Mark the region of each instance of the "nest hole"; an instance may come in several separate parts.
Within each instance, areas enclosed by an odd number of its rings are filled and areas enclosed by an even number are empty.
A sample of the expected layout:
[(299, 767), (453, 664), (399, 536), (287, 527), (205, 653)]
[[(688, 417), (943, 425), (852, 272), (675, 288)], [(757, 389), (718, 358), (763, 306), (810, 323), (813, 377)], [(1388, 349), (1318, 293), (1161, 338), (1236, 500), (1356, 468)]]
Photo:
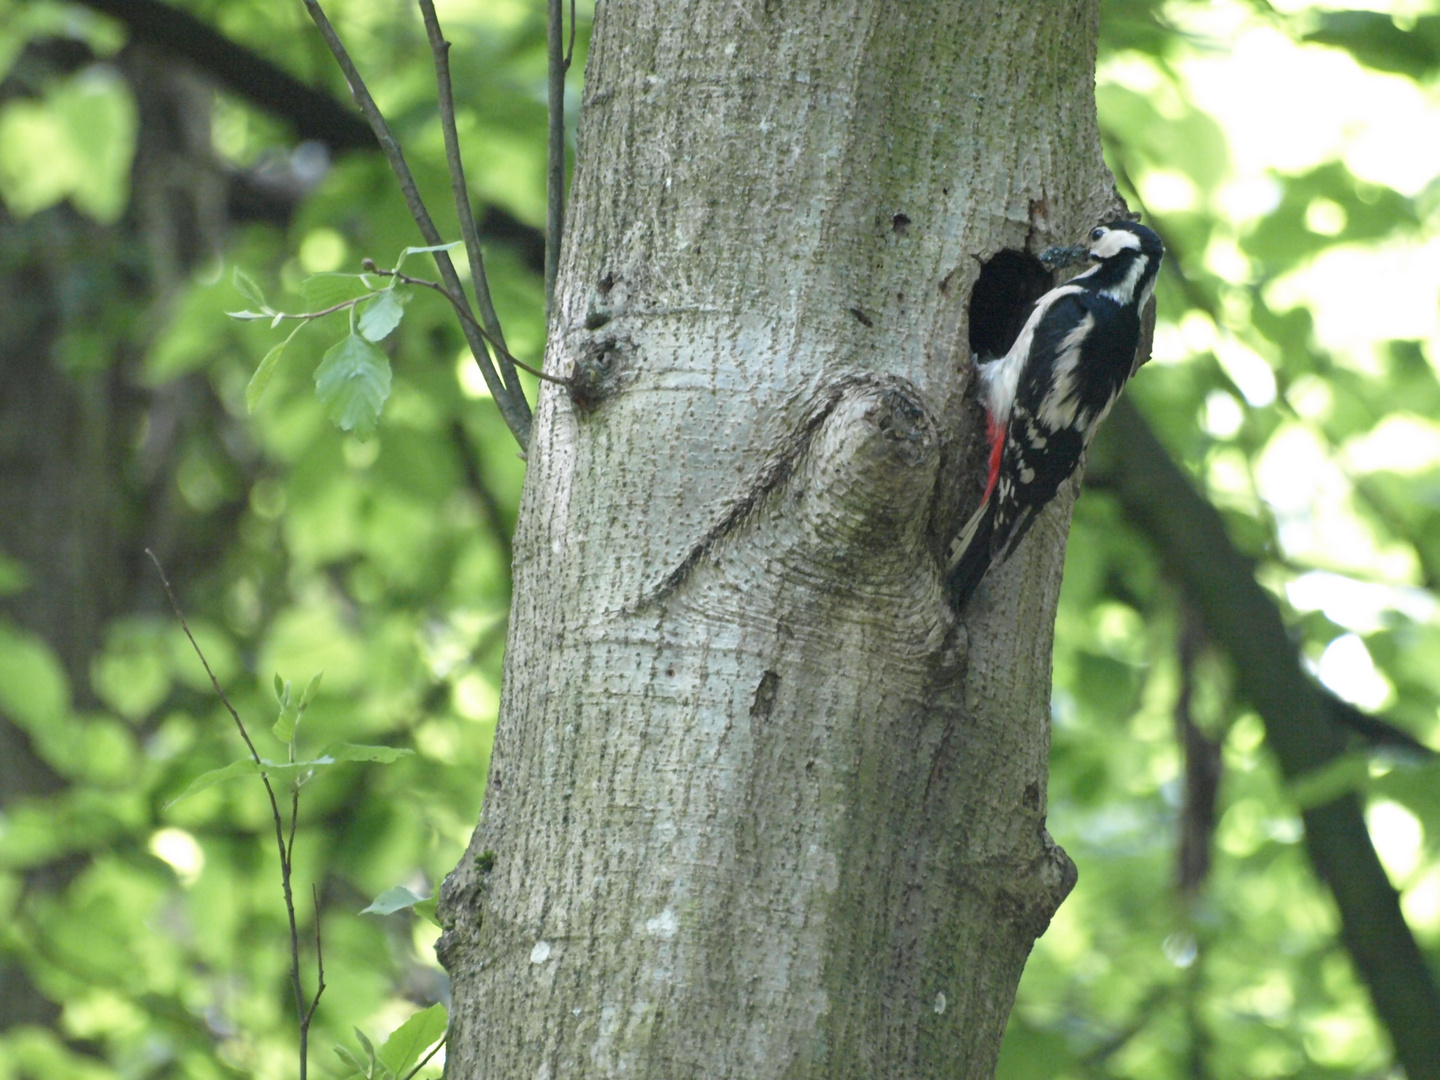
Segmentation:
[(1019, 334), (1035, 301), (1052, 287), (1052, 275), (1037, 258), (1021, 251), (1005, 248), (983, 263), (980, 275), (972, 291), (969, 304), (969, 335), (971, 351), (983, 361), (1005, 355)]

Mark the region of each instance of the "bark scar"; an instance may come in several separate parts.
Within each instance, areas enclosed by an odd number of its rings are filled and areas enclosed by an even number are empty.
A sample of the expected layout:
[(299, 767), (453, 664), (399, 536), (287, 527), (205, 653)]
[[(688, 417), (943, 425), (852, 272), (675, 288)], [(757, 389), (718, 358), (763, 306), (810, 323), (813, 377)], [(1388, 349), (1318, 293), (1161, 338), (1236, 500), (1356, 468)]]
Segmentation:
[(742, 493), (727, 504), (711, 527), (692, 546), (676, 567), (632, 609), (632, 613), (643, 610), (673, 594), (721, 540), (735, 532), (759, 507), (767, 495), (786, 484), (823, 423), (829, 418), (848, 391), (858, 388), (888, 388), (895, 385), (895, 377), (866, 371), (845, 376), (825, 386), (811, 403), (799, 425), (779, 439), (756, 474), (746, 483)]

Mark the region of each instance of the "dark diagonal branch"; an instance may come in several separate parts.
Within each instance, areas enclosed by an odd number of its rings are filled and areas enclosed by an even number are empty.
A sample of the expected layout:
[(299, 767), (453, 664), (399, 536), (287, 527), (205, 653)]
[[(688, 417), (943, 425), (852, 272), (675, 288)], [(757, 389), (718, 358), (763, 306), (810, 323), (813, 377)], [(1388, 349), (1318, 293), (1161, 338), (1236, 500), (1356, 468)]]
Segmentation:
[[(1304, 669), (1275, 602), (1255, 580), (1251, 562), (1232, 544), (1219, 513), (1194, 490), (1185, 474), (1175, 465), (1133, 406), (1122, 398), (1096, 444), (1092, 473), (1108, 482), (1132, 523), (1147, 536), (1170, 577), (1180, 584), (1205, 623), (1208, 637), (1231, 656), (1238, 688), (1263, 719), (1269, 743), (1287, 780), (1303, 778), (1338, 757), (1346, 749), (1342, 732), (1330, 721), (1327, 703)], [(1341, 915), (1341, 937), (1371, 992), (1376, 1011), (1390, 1032), (1397, 1059), (1411, 1080), (1440, 1080), (1440, 989), (1400, 910), (1399, 899), (1374, 851), (1356, 795), (1349, 794), (1303, 812), (1307, 850), (1318, 873), (1329, 886)]]
[[(373, 131), (363, 119), (328, 92), (308, 84), (254, 52), (234, 42), (203, 21), (158, 0), (74, 0), (120, 21), (135, 40), (145, 41), (185, 61), (243, 101), (292, 126), (299, 138), (323, 143), (333, 155), (379, 150)], [(507, 243), (519, 253), (523, 265), (539, 275), (544, 273), (544, 231), (525, 223), (500, 207), (488, 206), (478, 229), (480, 236)], [(289, 198), (254, 206), (268, 194), (247, 190), (240, 194), (249, 201), (242, 208), (248, 217), (284, 221), (290, 209)]]
[(375, 139), (365, 122), (326, 92), (305, 83), (233, 41), (193, 15), (158, 0), (76, 0), (123, 23), (135, 39), (145, 41), (186, 59), (222, 86), (260, 108), (293, 124), (300, 138), (323, 142), (335, 152), (375, 148)]

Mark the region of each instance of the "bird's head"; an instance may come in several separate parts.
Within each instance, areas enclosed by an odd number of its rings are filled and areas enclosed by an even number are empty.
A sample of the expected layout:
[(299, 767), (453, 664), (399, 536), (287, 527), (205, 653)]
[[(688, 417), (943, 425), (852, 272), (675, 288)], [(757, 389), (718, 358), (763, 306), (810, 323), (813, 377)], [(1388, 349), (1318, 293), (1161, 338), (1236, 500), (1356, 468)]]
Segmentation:
[(1097, 227), (1090, 232), (1087, 243), (1088, 256), (1095, 265), (1079, 277), (1091, 279), (1086, 284), (1122, 304), (1136, 303), (1140, 309), (1148, 301), (1164, 252), (1160, 239), (1154, 231), (1136, 222), (1125, 220), (1115, 220)]

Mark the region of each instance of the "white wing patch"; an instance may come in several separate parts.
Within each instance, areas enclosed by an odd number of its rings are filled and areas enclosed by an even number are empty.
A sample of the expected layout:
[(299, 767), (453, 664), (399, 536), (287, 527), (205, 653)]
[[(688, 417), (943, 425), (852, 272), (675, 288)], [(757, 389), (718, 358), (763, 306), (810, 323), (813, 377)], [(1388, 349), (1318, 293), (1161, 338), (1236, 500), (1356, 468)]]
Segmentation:
[(1049, 391), (1042, 400), (1037, 416), (1052, 432), (1073, 426), (1077, 410), (1076, 389), (1076, 373), (1083, 343), (1095, 326), (1094, 314), (1087, 313), (1064, 338), (1053, 368), (1053, 380)]
[(981, 368), (982, 394), (990, 416), (1002, 427), (1007, 423), (1018, 389), (1019, 378), (1033, 343), (1034, 334), (1039, 322), (1052, 305), (1063, 296), (1084, 292), (1081, 287), (1068, 284), (1052, 290), (1040, 298), (1005, 357), (985, 364)]

